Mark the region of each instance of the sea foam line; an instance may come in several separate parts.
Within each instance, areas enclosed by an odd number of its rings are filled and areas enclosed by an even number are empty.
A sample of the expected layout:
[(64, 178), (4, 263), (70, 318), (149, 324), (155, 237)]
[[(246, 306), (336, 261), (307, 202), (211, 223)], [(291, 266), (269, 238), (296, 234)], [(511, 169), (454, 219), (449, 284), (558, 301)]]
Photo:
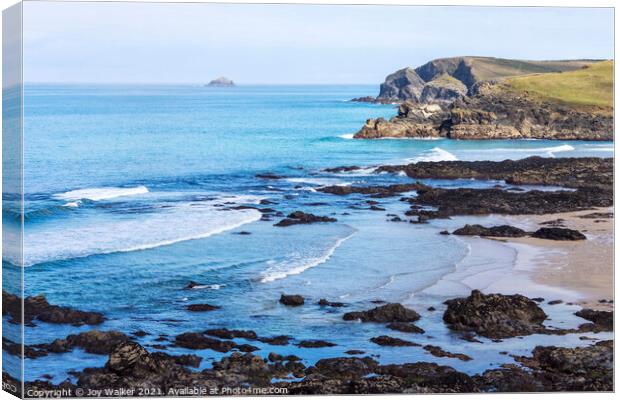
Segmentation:
[[(127, 188), (119, 187), (105, 187), (99, 188), (79, 189), (53, 195), (52, 197), (56, 199), (70, 201), (74, 202), (85, 199), (93, 201), (97, 201), (110, 199), (120, 197), (144, 194), (150, 192), (146, 186), (138, 186), (136, 187), (131, 187)], [(70, 202), (66, 205), (69, 206)]]
[(424, 152), (418, 156), (413, 158), (407, 159), (407, 161), (412, 163), (425, 162), (451, 161), (457, 161), (458, 159), (455, 155), (439, 147), (435, 147), (430, 150)]
[(304, 263), (286, 270), (275, 271), (271, 272), (267, 271), (260, 281), (262, 283), (267, 283), (282, 279), (292, 275), (297, 275), (309, 269), (324, 263), (328, 261), (335, 252), (341, 245), (355, 234), (358, 230), (352, 231), (352, 233), (345, 237), (338, 239), (333, 246), (328, 249), (322, 256), (311, 258)]

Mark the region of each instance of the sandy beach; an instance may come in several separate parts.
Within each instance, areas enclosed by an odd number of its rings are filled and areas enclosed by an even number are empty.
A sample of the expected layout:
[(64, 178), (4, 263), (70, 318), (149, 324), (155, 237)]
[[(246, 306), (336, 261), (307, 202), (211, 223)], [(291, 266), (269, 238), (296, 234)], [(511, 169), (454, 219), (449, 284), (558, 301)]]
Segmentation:
[[(599, 309), (613, 309), (613, 303), (603, 302), (599, 300), (613, 300), (613, 218), (595, 217), (587, 217), (594, 213), (608, 214), (613, 213), (613, 209), (605, 208), (558, 214), (526, 216), (528, 223), (539, 225), (553, 221), (560, 220), (563, 227), (578, 230), (588, 236), (586, 241), (553, 241), (528, 237), (522, 238), (500, 239), (519, 251), (524, 249), (523, 245), (530, 246), (538, 250), (538, 257), (529, 261), (535, 264), (531, 272), (531, 276), (534, 282), (552, 287), (570, 290), (579, 296), (575, 299), (562, 299), (574, 301), (585, 307)], [(522, 217), (514, 217), (515, 221), (522, 220)], [(517, 264), (521, 261), (517, 257)]]

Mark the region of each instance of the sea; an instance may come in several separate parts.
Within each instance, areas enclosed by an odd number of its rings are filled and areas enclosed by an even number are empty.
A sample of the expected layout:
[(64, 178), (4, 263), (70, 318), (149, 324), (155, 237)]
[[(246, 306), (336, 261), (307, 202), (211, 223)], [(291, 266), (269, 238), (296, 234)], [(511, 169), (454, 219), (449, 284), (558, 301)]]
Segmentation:
[[(346, 350), (361, 350), (383, 364), (428, 361), (450, 366), (472, 375), (514, 360), (507, 354), (529, 354), (534, 346), (548, 344), (571, 346), (588, 344), (575, 335), (557, 336), (536, 335), (495, 342), (480, 337), (481, 343), (466, 342), (442, 323), (443, 300), (468, 293), (471, 287), (440, 284), (471, 260), (473, 242), (437, 233), (469, 223), (492, 223), (502, 217), (461, 217), (422, 224), (389, 221), (392, 213), (402, 217), (408, 207), (399, 197), (376, 199), (385, 211), (372, 210), (364, 195), (336, 196), (316, 191), (320, 186), (386, 184), (412, 182), (406, 175), (374, 173), (377, 165), (449, 160), (502, 160), (529, 157), (613, 157), (613, 142), (525, 140), (456, 141), (443, 139), (359, 140), (352, 137), (368, 118), (396, 116), (398, 106), (350, 102), (352, 98), (377, 94), (375, 85), (303, 86), (244, 86), (216, 88), (193, 85), (28, 85), (24, 89), (24, 295), (44, 294), (50, 303), (103, 313), (108, 320), (96, 327), (39, 323), (25, 327), (25, 344), (45, 343), (90, 329), (148, 332), (146, 336), (134, 339), (151, 351), (163, 344), (171, 355), (193, 353), (203, 357), (200, 370), (226, 355), (209, 350), (196, 351), (173, 347), (174, 335), (186, 332), (200, 332), (210, 328), (251, 329), (261, 336), (289, 335), (293, 338), (287, 347), (248, 341), (261, 349), (254, 353), (265, 357), (271, 352), (299, 355), (308, 366), (321, 358), (346, 356)], [(402, 303), (419, 311), (424, 335), (387, 330), (384, 325), (343, 321), (342, 313), (376, 307), (380, 301)], [(74, 378), (70, 372), (104, 365), (108, 356), (75, 351), (25, 360), (25, 377), (28, 382), (49, 374), (55, 383)], [(377, 346), (368, 339), (383, 334), (472, 356), (472, 361), (434, 357), (421, 347), (394, 348)], [(272, 208), (285, 215), (297, 210), (338, 219), (335, 223), (274, 227), (282, 217), (266, 217), (253, 207)], [(4, 290), (20, 295), (20, 253), (6, 248), (3, 257)], [(516, 254), (508, 248), (494, 247), (474, 259), (501, 273), (512, 268)], [(576, 305), (544, 306), (556, 326), (574, 326), (584, 321), (573, 315)], [(429, 184), (445, 187), (491, 187), (503, 182), (464, 180), (423, 180)], [(18, 202), (5, 194), (4, 224), (17, 224), (23, 215)], [(302, 294), (307, 301), (303, 307), (285, 307), (277, 301), (282, 294)], [(20, 359), (3, 352), (4, 370), (19, 377)], [(321, 338), (337, 345), (329, 348), (302, 349), (297, 342)], [(203, 302), (222, 307), (209, 313), (188, 312), (186, 306)], [(327, 173), (324, 168), (353, 165), (363, 168), (347, 173)], [(346, 304), (342, 308), (318, 306), (321, 298)], [(18, 341), (18, 330), (5, 329), (5, 337)], [(258, 174), (277, 174), (281, 179), (259, 179)], [(598, 333), (591, 338), (612, 338), (610, 333)], [(191, 280), (199, 285), (186, 289)]]

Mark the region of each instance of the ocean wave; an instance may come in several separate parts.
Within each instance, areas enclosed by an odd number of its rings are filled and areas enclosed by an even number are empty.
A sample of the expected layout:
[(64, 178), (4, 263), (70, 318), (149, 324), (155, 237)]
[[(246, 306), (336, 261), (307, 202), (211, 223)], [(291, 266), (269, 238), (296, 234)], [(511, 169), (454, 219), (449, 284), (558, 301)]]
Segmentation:
[(518, 152), (541, 153), (552, 153), (572, 151), (576, 149), (572, 146), (567, 144), (556, 146), (551, 147), (529, 148), (493, 148), (470, 150), (463, 150), (470, 152)]
[(260, 283), (267, 283), (286, 278), (292, 275), (297, 275), (311, 268), (327, 262), (335, 252), (343, 243), (354, 235), (357, 231), (354, 231), (346, 236), (339, 239), (330, 247), (323, 252), (317, 255), (311, 255), (295, 254), (286, 260), (278, 262), (274, 260), (268, 263), (269, 267), (262, 275), (260, 279)]
[(341, 180), (332, 178), (306, 178), (303, 177), (299, 178), (288, 178), (284, 180), (291, 183), (301, 183), (314, 185), (321, 186), (336, 185), (340, 184), (344, 185), (348, 183)]
[(262, 214), (255, 209), (232, 210), (223, 211), (217, 206), (219, 202), (243, 199), (245, 197), (221, 197), (216, 200), (166, 203), (155, 212), (133, 214), (129, 219), (126, 214), (120, 213), (112, 215), (106, 214), (104, 219), (99, 215), (67, 220), (54, 220), (25, 231), (25, 241), (29, 244), (24, 253), (24, 264), (28, 266), (40, 263), (85, 257), (94, 255), (145, 250), (191, 240), (206, 238), (260, 220)]
[(338, 137), (344, 139), (348, 139), (346, 140), (352, 139), (354, 138), (354, 134), (341, 134), (343, 135), (339, 135)]
[(69, 202), (64, 206), (75, 207), (79, 206), (81, 200), (101, 201), (119, 197), (123, 197), (144, 194), (149, 192), (148, 188), (144, 186), (139, 186), (135, 187), (130, 187), (126, 188), (122, 187), (109, 187), (95, 188), (79, 189), (53, 195), (52, 197), (59, 200), (64, 200)]
[(458, 159), (455, 155), (439, 147), (434, 147), (433, 149), (425, 151), (418, 156), (413, 158), (407, 159), (407, 161), (412, 163), (425, 162), (451, 161), (457, 161)]

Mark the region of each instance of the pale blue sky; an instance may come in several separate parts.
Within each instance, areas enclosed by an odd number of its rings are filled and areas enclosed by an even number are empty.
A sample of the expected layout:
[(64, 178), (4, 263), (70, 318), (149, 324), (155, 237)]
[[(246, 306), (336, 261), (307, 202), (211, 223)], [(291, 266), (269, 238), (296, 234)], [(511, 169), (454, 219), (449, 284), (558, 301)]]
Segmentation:
[(433, 58), (463, 55), (477, 55), (529, 59), (613, 58), (613, 9), (444, 7), (344, 6), (124, 3), (69, 3), (27, 2), (24, 7), (24, 78), (28, 82), (163, 83), (204, 83), (223, 74), (241, 84), (328, 83), (380, 83), (388, 73), (406, 66), (417, 66)]

